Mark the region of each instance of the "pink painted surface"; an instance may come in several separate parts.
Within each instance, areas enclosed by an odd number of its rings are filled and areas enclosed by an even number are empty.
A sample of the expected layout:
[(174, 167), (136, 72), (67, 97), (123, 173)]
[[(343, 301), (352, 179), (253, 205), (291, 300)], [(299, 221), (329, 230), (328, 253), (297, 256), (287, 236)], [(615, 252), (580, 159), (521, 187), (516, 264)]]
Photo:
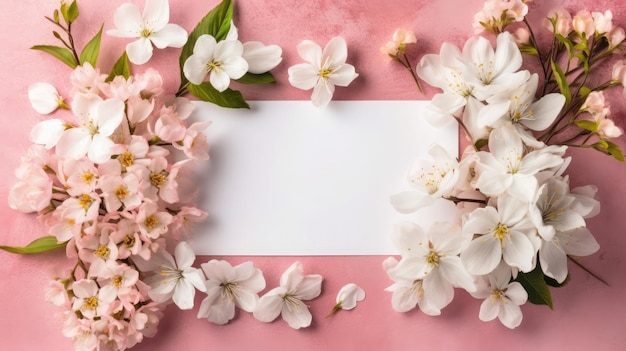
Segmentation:
[[(592, 152), (572, 152), (576, 157), (569, 171), (574, 185), (598, 184), (602, 213), (588, 223), (602, 247), (598, 253), (585, 259), (584, 264), (607, 280), (612, 286), (604, 286), (576, 267), (571, 267), (572, 281), (567, 288), (553, 291), (554, 311), (542, 306), (525, 305), (523, 326), (510, 331), (497, 322), (483, 323), (478, 318), (479, 302), (460, 290), (440, 317), (428, 317), (417, 311), (401, 315), (390, 308), (390, 294), (382, 290), (391, 283), (381, 268), (382, 257), (228, 257), (232, 264), (250, 260), (264, 271), (269, 288), (277, 285), (280, 274), (296, 259), (302, 262), (307, 272), (325, 276), (322, 295), (309, 303), (315, 319), (307, 330), (293, 331), (281, 319), (269, 324), (257, 322), (250, 314), (241, 313), (227, 326), (217, 326), (195, 317), (196, 310), (185, 313), (169, 307), (155, 338), (146, 340), (134, 350), (281, 349), (330, 350), (481, 349), (536, 350), (623, 350), (626, 346), (626, 303), (623, 295), (626, 288), (624, 252), (626, 246), (624, 205), (626, 166)], [(284, 50), (284, 61), (275, 72), (280, 82), (271, 88), (241, 87), (249, 100), (309, 99), (310, 93), (297, 90), (287, 83), (287, 67), (300, 62), (294, 46), (305, 38), (324, 43), (334, 35), (344, 36), (349, 44), (349, 60), (361, 75), (349, 89), (337, 89), (335, 99), (409, 99), (426, 98), (435, 92), (430, 88), (425, 96), (418, 95), (409, 76), (377, 51), (397, 27), (415, 30), (420, 42), (420, 53), (437, 52), (442, 41), (461, 43), (472, 34), (472, 16), (483, 4), (478, 0), (330, 1), (242, 0), (236, 3), (236, 20), (242, 40), (257, 40), (281, 45)], [(42, 16), (51, 14), (59, 0), (1, 0), (0, 25), (0, 121), (0, 153), (2, 160), (0, 167), (0, 240), (1, 244), (22, 245), (45, 233), (34, 216), (15, 213), (6, 203), (8, 190), (15, 181), (13, 172), (27, 147), (30, 128), (41, 119), (30, 107), (26, 95), (28, 84), (39, 81), (50, 81), (65, 95), (68, 91), (68, 68), (43, 54), (27, 50), (34, 44), (52, 44), (51, 26)], [(56, 307), (44, 301), (43, 288), (53, 267), (65, 262), (62, 252), (26, 257), (0, 252), (0, 350), (71, 350), (71, 341), (62, 336)], [(79, 48), (105, 22), (105, 30), (111, 28), (113, 10), (124, 1), (81, 1), (81, 17), (75, 26)], [(585, 8), (596, 11), (612, 9), (617, 25), (626, 26), (626, 3), (619, 1), (561, 1), (547, 0), (533, 5), (531, 16), (535, 21), (558, 3), (573, 11)], [(171, 0), (171, 20), (190, 30), (217, 1)], [(330, 319), (324, 319), (340, 286), (353, 281), (366, 289), (367, 297), (354, 311), (343, 311)], [(177, 49), (157, 52), (150, 65), (159, 69), (164, 76), (168, 90), (172, 91), (178, 86)], [(105, 36), (100, 65), (106, 72), (123, 48), (123, 40)], [(626, 111), (623, 105), (615, 103), (612, 108), (622, 128)]]

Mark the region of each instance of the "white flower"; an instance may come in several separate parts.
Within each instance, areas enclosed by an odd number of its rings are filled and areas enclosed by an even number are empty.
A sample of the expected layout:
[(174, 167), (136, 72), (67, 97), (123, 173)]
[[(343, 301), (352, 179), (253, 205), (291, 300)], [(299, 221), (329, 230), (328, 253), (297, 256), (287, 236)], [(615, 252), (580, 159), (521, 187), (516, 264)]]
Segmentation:
[(336, 304), (331, 311), (327, 317), (329, 317), (341, 309), (345, 310), (349, 310), (353, 309), (357, 306), (357, 302), (361, 301), (365, 299), (365, 292), (362, 288), (352, 282), (343, 286), (338, 293), (336, 300)]
[(498, 317), (502, 324), (511, 329), (515, 328), (520, 325), (523, 317), (519, 306), (525, 304), (529, 296), (520, 283), (516, 282), (510, 282), (511, 278), (511, 271), (509, 267), (504, 264), (500, 264), (488, 277), (488, 281), (483, 280), (479, 287), (478, 291), (471, 294), (477, 298), (485, 298), (480, 308), (479, 317), (482, 321), (490, 321)]
[(336, 86), (347, 87), (358, 75), (355, 71), (354, 66), (346, 63), (347, 55), (347, 45), (345, 39), (341, 37), (334, 37), (328, 42), (323, 51), (319, 45), (309, 40), (305, 40), (298, 45), (297, 49), (300, 55), (306, 62), (292, 66), (288, 69), (289, 81), (294, 87), (304, 90), (308, 90), (313, 89), (312, 100), (313, 104), (317, 107), (322, 107), (327, 105), (332, 98)]
[(217, 43), (213, 36), (205, 34), (200, 36), (197, 40), (193, 49), (193, 53), (185, 62), (183, 66), (183, 71), (186, 78), (194, 85), (200, 85), (209, 74), (209, 81), (214, 88), (221, 92), (227, 89), (230, 84), (230, 79), (240, 79), (248, 70), (248, 64), (242, 56), (244, 48), (242, 44), (237, 40), (223, 40)]
[(168, 0), (146, 0), (143, 16), (136, 5), (132, 3), (127, 3), (122, 5), (115, 11), (114, 18), (114, 23), (117, 28), (107, 31), (107, 34), (117, 37), (128, 38), (139, 38), (139, 39), (127, 45), (126, 50), (129, 60), (135, 64), (144, 64), (151, 58), (153, 51), (152, 44), (160, 49), (168, 47), (180, 48), (187, 42), (187, 33), (183, 28), (178, 25), (169, 23), (169, 7)]
[(221, 260), (212, 260), (201, 265), (201, 266), (208, 279), (205, 283), (207, 290), (207, 296), (202, 302), (199, 309), (197, 317), (204, 318), (216, 324), (225, 324), (233, 318), (235, 313), (235, 305), (247, 312), (253, 312), (259, 300), (257, 293), (265, 288), (265, 281), (262, 272), (253, 266), (252, 262), (246, 262), (233, 267), (228, 262)]
[(564, 232), (557, 231), (551, 240), (544, 240), (539, 251), (539, 258), (541, 267), (545, 275), (553, 278), (560, 283), (564, 281), (567, 277), (568, 272), (567, 263), (567, 255), (571, 255), (580, 257), (591, 255), (599, 250), (599, 245), (589, 230), (585, 227), (581, 227), (570, 231)]
[(206, 288), (204, 281), (204, 277), (201, 270), (191, 266), (195, 260), (195, 255), (188, 243), (182, 241), (175, 247), (175, 259), (169, 253), (165, 252), (158, 258), (162, 261), (155, 275), (148, 279), (147, 282), (151, 287), (149, 294), (150, 298), (159, 303), (163, 303), (167, 301), (171, 298), (176, 305), (182, 310), (192, 309), (194, 303), (195, 289), (205, 292)]
[(64, 102), (62, 97), (59, 94), (55, 87), (48, 83), (34, 83), (29, 86), (28, 91), (28, 98), (33, 108), (40, 114), (49, 114), (55, 111), (57, 108), (62, 107), (66, 108), (67, 106)]
[(410, 213), (430, 204), (435, 200), (444, 197), (449, 196), (457, 182), (459, 176), (458, 167), (458, 163), (455, 158), (451, 157), (441, 146), (435, 144), (430, 147), (428, 154), (431, 160), (424, 160), (420, 159), (413, 167), (409, 173), (408, 177), (408, 181), (414, 190), (405, 191), (393, 195), (390, 200), (393, 207), (398, 211), (402, 213)]
[(476, 236), (460, 256), (464, 265), (471, 274), (479, 275), (488, 274), (496, 268), (502, 259), (510, 266), (518, 268), (524, 272), (530, 272), (534, 267), (534, 259), (536, 250), (528, 236), (534, 232), (534, 227), (527, 218), (528, 206), (516, 198), (509, 196), (502, 196), (497, 198), (497, 209), (491, 206), (474, 210), (463, 225), (463, 231), (470, 236)]
[[(534, 175), (542, 170), (560, 166), (563, 162), (563, 158), (559, 155), (552, 152), (554, 148), (546, 148), (526, 153), (521, 139), (512, 125), (504, 125), (492, 131), (489, 137), (489, 146), (490, 152), (481, 151), (476, 154), (480, 160), (476, 165), (476, 169), (479, 175), (476, 184), (477, 188), (487, 196), (497, 196), (508, 193), (529, 203), (537, 188), (537, 180)], [(562, 149), (567, 148), (563, 145)]]
[(31, 138), (35, 143), (44, 144), (49, 147), (56, 143), (56, 152), (57, 156), (70, 159), (79, 159), (87, 154), (90, 160), (95, 163), (102, 163), (110, 159), (111, 149), (114, 144), (110, 137), (121, 123), (125, 115), (125, 105), (120, 99), (112, 99), (104, 100), (96, 95), (86, 95), (78, 94), (72, 102), (72, 110), (80, 125), (81, 126), (61, 131), (64, 122), (52, 120), (45, 121), (35, 126), (31, 132)]
[(309, 326), (312, 320), (312, 316), (307, 306), (303, 301), (314, 299), (321, 294), (322, 275), (317, 274), (307, 275), (303, 275), (303, 268), (301, 262), (295, 262), (282, 275), (280, 281), (280, 286), (271, 290), (261, 297), (259, 302), (253, 313), (254, 317), (259, 320), (265, 322), (270, 322), (276, 319), (280, 315), (292, 328), (297, 329)]
[(75, 311), (80, 311), (85, 317), (92, 318), (96, 316), (102, 316), (106, 314), (109, 308), (109, 306), (117, 297), (117, 289), (110, 285), (106, 285), (101, 288), (98, 287), (96, 281), (89, 279), (82, 279), (72, 283), (72, 291), (75, 297), (72, 308)]
[(282, 49), (276, 45), (269, 45), (267, 46), (260, 42), (256, 41), (252, 41), (243, 43), (243, 54), (242, 56), (248, 64), (248, 72), (255, 74), (259, 74), (267, 72), (276, 67), (282, 60)]
[(420, 227), (410, 222), (405, 222), (394, 226), (393, 240), (396, 247), (400, 249), (402, 258), (398, 264), (387, 271), (389, 276), (414, 282), (418, 280), (422, 280), (421, 288), (436, 309), (441, 310), (453, 300), (455, 286), (471, 291), (475, 289), (471, 275), (467, 272), (458, 255), (468, 243), (470, 237), (464, 237), (459, 227), (447, 224), (437, 223), (432, 226), (428, 233), (424, 233)]
[(394, 257), (389, 257), (384, 263), (385, 269), (389, 276), (395, 283), (384, 290), (387, 291), (392, 292), (392, 308), (398, 312), (407, 312), (413, 309), (418, 305), (420, 309), (427, 315), (436, 316), (441, 314), (440, 308), (438, 308), (432, 300), (432, 296), (424, 294), (423, 284), (423, 280), (419, 279), (417, 280), (402, 278), (388, 273), (399, 263)]

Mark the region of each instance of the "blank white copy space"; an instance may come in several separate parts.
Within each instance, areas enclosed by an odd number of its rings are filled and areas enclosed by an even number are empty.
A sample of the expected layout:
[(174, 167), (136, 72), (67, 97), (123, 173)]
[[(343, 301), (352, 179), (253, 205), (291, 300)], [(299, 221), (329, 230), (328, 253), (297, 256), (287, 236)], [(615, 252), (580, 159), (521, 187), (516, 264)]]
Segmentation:
[(390, 240), (391, 224), (402, 219), (411, 219), (427, 228), (433, 221), (449, 219), (450, 209), (446, 206), (428, 208), (408, 217), (398, 215), (389, 204), (389, 195), (408, 188), (406, 172), (418, 158), (423, 157), (431, 144), (437, 142), (453, 155), (458, 155), (458, 132), (454, 124), (442, 129), (435, 129), (422, 119), (420, 112), (427, 102), (413, 101), (333, 101), (325, 109), (317, 109), (308, 101), (265, 101), (251, 103), (251, 110), (230, 110), (199, 102), (193, 120), (214, 121), (206, 131), (209, 139), (211, 160), (198, 170), (199, 206), (209, 213), (209, 220), (194, 226), (193, 246), (197, 254), (208, 255), (385, 255), (397, 253)]

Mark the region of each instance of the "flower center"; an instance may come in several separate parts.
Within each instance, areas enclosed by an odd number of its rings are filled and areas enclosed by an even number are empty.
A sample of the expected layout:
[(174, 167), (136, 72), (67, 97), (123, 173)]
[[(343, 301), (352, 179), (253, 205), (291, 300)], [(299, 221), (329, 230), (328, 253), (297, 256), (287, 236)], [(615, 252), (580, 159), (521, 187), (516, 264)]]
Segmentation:
[(441, 182), (446, 175), (448, 171), (438, 165), (433, 164), (429, 170), (422, 169), (417, 177), (411, 178), (410, 183), (418, 183), (422, 185), (428, 193), (430, 195), (436, 193), (439, 189)]
[(129, 194), (128, 188), (124, 185), (120, 185), (114, 190), (115, 195), (118, 199), (123, 201)]
[(440, 257), (441, 257), (436, 251), (432, 250), (431, 250), (426, 258), (427, 263), (433, 266), (438, 267), (439, 265)]
[(289, 294), (284, 294), (283, 299), (289, 311), (293, 312), (299, 310), (302, 306), (302, 302), (298, 299)]
[(86, 184), (91, 184), (95, 177), (95, 175), (94, 174), (90, 172), (85, 172), (87, 173), (83, 173), (81, 176), (82, 181)]
[(494, 65), (493, 61), (489, 61), (488, 63), (481, 63), (477, 65), (478, 72), (482, 83), (486, 85), (490, 84), (493, 80), (495, 78), (494, 71)]
[(83, 307), (85, 307), (87, 309), (95, 310), (98, 306), (98, 301), (97, 297), (93, 296), (90, 297), (84, 300)]
[(221, 283), (220, 286), (223, 287), (223, 292), (230, 301), (234, 303), (235, 302), (235, 298), (239, 296), (239, 288), (237, 283), (227, 282), (229, 283)]
[(147, 38), (153, 34), (155, 32), (152, 29), (145, 27), (141, 30), (140, 35), (142, 37)]
[(91, 198), (88, 194), (82, 194), (80, 198), (78, 200), (79, 205), (84, 209), (86, 210), (90, 207), (94, 200), (95, 199)]
[(99, 245), (94, 254), (95, 255), (103, 259), (103, 260), (107, 260), (109, 258), (110, 254), (110, 249), (105, 245)]
[(123, 281), (123, 277), (120, 275), (116, 275), (118, 276), (113, 277), (112, 281), (112, 285), (113, 285), (118, 288), (122, 287)]
[(495, 304), (505, 304), (506, 302), (505, 298), (504, 300), (506, 290), (493, 290), (490, 297), (491, 297), (492, 302)]
[(333, 71), (327, 68), (325, 69), (321, 69), (318, 74), (319, 76), (323, 78), (327, 78), (332, 72)]
[(120, 156), (118, 159), (122, 166), (126, 168), (132, 166), (134, 162), (134, 158), (133, 154), (129, 151), (127, 151), (120, 155)]
[(156, 187), (160, 187), (164, 185), (166, 181), (168, 174), (167, 172), (163, 171), (162, 171), (158, 173), (151, 173), (150, 176), (150, 183)]
[(498, 224), (494, 230), (494, 232), (493, 234), (495, 238), (501, 241), (502, 241), (509, 235), (509, 231), (507, 226), (501, 223), (498, 223)]
[(149, 230), (151, 230), (159, 224), (159, 222), (157, 218), (153, 216), (149, 216), (145, 219), (144, 224), (144, 226)]
[(130, 248), (134, 246), (135, 244), (135, 237), (131, 235), (126, 235), (123, 240), (123, 244), (126, 248)]
[(211, 61), (207, 63), (206, 68), (207, 72), (216, 71), (216, 72), (220, 72), (221, 70), (222, 63), (217, 61)]

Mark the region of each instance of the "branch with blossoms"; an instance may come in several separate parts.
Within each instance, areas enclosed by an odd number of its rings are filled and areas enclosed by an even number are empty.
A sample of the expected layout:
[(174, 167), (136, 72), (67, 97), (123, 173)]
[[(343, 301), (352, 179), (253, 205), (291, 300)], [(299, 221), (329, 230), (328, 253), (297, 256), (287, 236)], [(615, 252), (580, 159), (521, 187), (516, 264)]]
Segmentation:
[[(566, 154), (568, 147), (593, 148), (624, 162), (620, 148), (610, 140), (622, 136), (622, 130), (608, 118), (610, 110), (605, 91), (621, 84), (625, 70), (623, 60), (616, 63), (611, 74), (603, 74), (602, 63), (616, 53), (621, 54), (624, 30), (612, 24), (611, 13), (581, 11), (572, 18), (565, 10), (551, 11), (543, 25), (552, 37), (551, 44), (545, 49), (526, 17), (529, 11), (527, 1), (486, 0), (484, 7), (474, 18), (477, 35), (487, 31), (497, 36), (495, 49), (487, 38), (481, 36), (470, 38), (461, 49), (450, 43), (444, 43), (439, 54), (424, 54), (416, 68), (417, 77), (434, 87), (441, 89), (421, 112), (423, 118), (437, 125), (455, 122), (459, 124), (470, 144), (459, 159), (451, 156), (440, 146), (432, 145), (426, 159), (418, 160), (406, 177), (411, 188), (391, 195), (391, 205), (405, 217), (393, 229), (392, 240), (402, 257), (389, 257), (383, 265), (393, 284), (387, 290), (392, 292), (392, 307), (404, 313), (418, 306), (427, 315), (437, 315), (453, 300), (455, 288), (461, 288), (483, 301), (478, 316), (483, 321), (498, 319), (508, 328), (516, 328), (522, 321), (521, 305), (529, 302), (553, 307), (550, 287), (562, 287), (569, 281), (568, 260), (585, 269), (577, 260), (598, 251), (599, 245), (586, 225), (586, 219), (596, 215), (600, 209), (595, 186), (571, 187), (566, 171), (571, 159)], [(411, 218), (412, 214), (436, 202), (453, 202), (457, 214), (446, 223), (436, 223), (425, 231)], [(539, 73), (521, 69), (524, 54), (539, 61)], [(389, 47), (396, 51), (398, 31)], [(512, 35), (507, 29), (515, 24), (519, 26)]]

